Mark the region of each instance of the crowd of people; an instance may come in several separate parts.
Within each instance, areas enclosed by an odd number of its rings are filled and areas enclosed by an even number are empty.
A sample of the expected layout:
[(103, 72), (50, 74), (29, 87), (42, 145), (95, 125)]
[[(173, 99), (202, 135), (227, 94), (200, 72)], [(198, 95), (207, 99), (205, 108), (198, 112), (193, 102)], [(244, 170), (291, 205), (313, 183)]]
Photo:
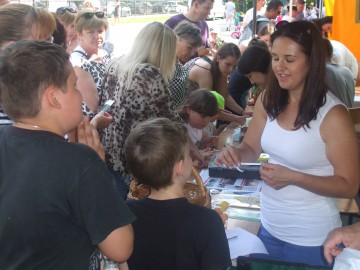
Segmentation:
[[(242, 30), (251, 32), (240, 44), (226, 43), (215, 52), (210, 50), (208, 25), (205, 20), (213, 5), (212, 0), (193, 0), (188, 11), (174, 16), (164, 23), (152, 22), (139, 31), (129, 52), (120, 56), (112, 55), (113, 44), (105, 37), (110, 27), (104, 13), (89, 5), (80, 10), (62, 6), (53, 13), (27, 5), (5, 3), (0, 8), (0, 247), (0, 265), (6, 269), (99, 269), (103, 258), (126, 264), (131, 269), (186, 269), (221, 270), (231, 266), (230, 254), (222, 217), (216, 211), (188, 202), (184, 196), (184, 185), (190, 180), (193, 166), (206, 167), (208, 158), (214, 155), (222, 125), (233, 122), (242, 126), (248, 117), (253, 117), (241, 144), (223, 148), (214, 161), (218, 165), (232, 167), (244, 162), (255, 162), (263, 150), (270, 155), (269, 162), (261, 165), (260, 174), (264, 183), (261, 193), (261, 223), (258, 235), (270, 254), (250, 256), (278, 261), (322, 266), (330, 264), (341, 251), (339, 244), (358, 249), (359, 224), (343, 228), (334, 198), (353, 198), (359, 189), (359, 162), (358, 143), (348, 111), (353, 104), (356, 76), (345, 65), (332, 61), (335, 48), (326, 36), (325, 21), (307, 21), (301, 8), (306, 2), (297, 0), (294, 20), (274, 21), (280, 16), (283, 5), (279, 0), (257, 0), (259, 16), (255, 20), (250, 9), (246, 14)], [(132, 178), (152, 189), (149, 197), (138, 201), (126, 200)], [(233, 2), (229, 1), (227, 19), (232, 20), (235, 12)], [(309, 13), (316, 17), (319, 11), (311, 4)], [(253, 21), (257, 23), (256, 35), (250, 31)], [(102, 106), (113, 100), (110, 111)]]

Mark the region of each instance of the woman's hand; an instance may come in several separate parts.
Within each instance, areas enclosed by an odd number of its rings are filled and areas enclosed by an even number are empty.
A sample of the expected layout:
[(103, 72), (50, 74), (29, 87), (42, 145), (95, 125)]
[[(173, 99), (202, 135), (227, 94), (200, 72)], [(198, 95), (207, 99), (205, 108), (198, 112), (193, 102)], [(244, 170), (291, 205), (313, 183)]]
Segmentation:
[(223, 165), (227, 166), (231, 166), (238, 165), (241, 163), (241, 159), (239, 149), (233, 146), (227, 146), (226, 148), (225, 146), (215, 160), (215, 164), (219, 166), (223, 166)]
[(243, 111), (242, 115), (245, 116), (252, 117), (253, 113), (254, 112), (248, 111)]
[(240, 116), (234, 115), (234, 119), (233, 121), (237, 122), (241, 125), (244, 125), (246, 122), (246, 118), (250, 117), (248, 116), (244, 116), (246, 115)]
[(78, 142), (86, 145), (93, 149), (99, 156), (102, 160), (105, 160), (105, 151), (100, 141), (99, 135), (95, 127), (94, 127), (90, 124), (89, 119), (90, 118), (86, 117), (84, 119), (79, 125), (77, 129), (77, 134)]
[(275, 164), (265, 163), (261, 165), (260, 170), (261, 179), (269, 186), (277, 190), (285, 187), (292, 184), (293, 176), (294, 178), (294, 172), (296, 171), (291, 170), (288, 168), (281, 165)]

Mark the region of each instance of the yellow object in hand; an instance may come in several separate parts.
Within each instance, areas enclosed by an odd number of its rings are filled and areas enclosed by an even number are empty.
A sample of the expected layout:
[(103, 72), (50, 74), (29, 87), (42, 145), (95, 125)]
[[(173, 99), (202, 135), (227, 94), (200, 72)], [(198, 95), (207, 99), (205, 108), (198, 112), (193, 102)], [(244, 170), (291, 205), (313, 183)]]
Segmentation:
[(229, 205), (230, 204), (226, 201), (222, 201), (220, 204), (220, 209), (223, 213), (224, 212), (228, 209)]

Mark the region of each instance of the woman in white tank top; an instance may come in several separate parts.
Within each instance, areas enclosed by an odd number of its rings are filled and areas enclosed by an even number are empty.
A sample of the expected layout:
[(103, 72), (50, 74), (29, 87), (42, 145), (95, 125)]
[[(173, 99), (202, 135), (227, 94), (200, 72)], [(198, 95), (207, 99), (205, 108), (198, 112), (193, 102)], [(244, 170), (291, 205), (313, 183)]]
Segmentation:
[(334, 95), (329, 92), (325, 84), (325, 55), (322, 37), (312, 23), (306, 21), (284, 22), (277, 25), (277, 29), (271, 36), (272, 69), (267, 77), (266, 89), (257, 100), (252, 120), (241, 145), (224, 148), (216, 162), (230, 166), (243, 162), (254, 162), (263, 150), (270, 155), (269, 163), (261, 166), (260, 172), (265, 184), (261, 196), (261, 227), (258, 235), (263, 241), (269, 252), (268, 259), (319, 265), (326, 265), (322, 252), (322, 245), (331, 230), (341, 226), (341, 220), (333, 198), (353, 198), (359, 188), (359, 159), (357, 150), (357, 142), (352, 123), (346, 108)]

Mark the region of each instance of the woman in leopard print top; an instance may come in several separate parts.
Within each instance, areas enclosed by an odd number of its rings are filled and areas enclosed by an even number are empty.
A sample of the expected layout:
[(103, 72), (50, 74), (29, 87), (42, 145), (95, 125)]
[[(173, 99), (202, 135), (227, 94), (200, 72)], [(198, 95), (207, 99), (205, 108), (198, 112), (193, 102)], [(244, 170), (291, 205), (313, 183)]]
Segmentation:
[(129, 179), (123, 150), (125, 141), (131, 131), (137, 124), (150, 118), (165, 117), (175, 120), (175, 114), (172, 101), (167, 87), (173, 75), (174, 71), (176, 58), (175, 54), (176, 42), (176, 36), (168, 27), (158, 22), (153, 22), (144, 27), (135, 38), (134, 45), (128, 54), (112, 61), (105, 75), (102, 102), (103, 105), (107, 100), (111, 99), (115, 101), (112, 111), (113, 119), (112, 123), (104, 131), (102, 135), (102, 142), (105, 148), (106, 154), (106, 160), (110, 169), (114, 176), (114, 184), (121, 197), (125, 198), (127, 194)]

